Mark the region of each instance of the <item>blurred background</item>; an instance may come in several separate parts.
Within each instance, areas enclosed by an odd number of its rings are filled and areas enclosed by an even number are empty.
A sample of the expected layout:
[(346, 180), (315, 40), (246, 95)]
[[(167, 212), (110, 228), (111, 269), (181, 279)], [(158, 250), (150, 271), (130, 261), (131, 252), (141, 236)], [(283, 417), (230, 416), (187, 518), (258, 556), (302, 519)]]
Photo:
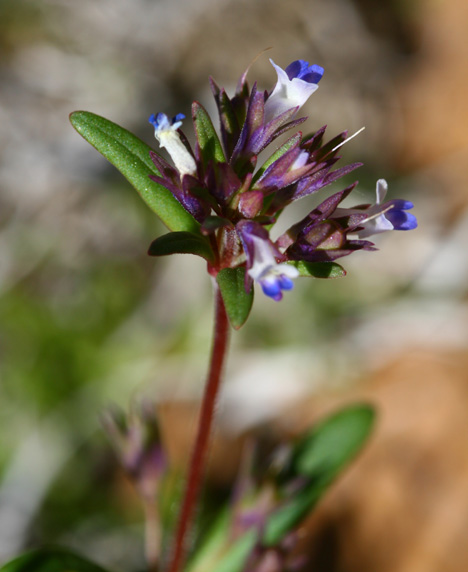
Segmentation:
[[(420, 225), (416, 232), (377, 236), (378, 253), (358, 253), (343, 262), (349, 276), (336, 281), (301, 280), (279, 305), (258, 294), (249, 323), (234, 335), (209, 477), (218, 486), (228, 486), (235, 473), (235, 455), (243, 436), (267, 430), (280, 440), (301, 430), (343, 403), (364, 399), (378, 407), (379, 423), (369, 447), (349, 472), (336, 485), (302, 531), (313, 571), (342, 572), (463, 572), (468, 569), (468, 544), (464, 541), (468, 522), (468, 169), (468, 4), (463, 0), (382, 0), (131, 0), (0, 0), (0, 563), (27, 548), (53, 542), (68, 546), (116, 570), (143, 567), (142, 516), (137, 498), (120, 471), (100, 425), (100, 413), (110, 405), (149, 400), (159, 404), (174, 460), (183, 465), (193, 433), (193, 418), (201, 391), (210, 343), (212, 314), (210, 284), (201, 260), (187, 256), (156, 260), (146, 257), (147, 246), (165, 230), (122, 177), (69, 126), (68, 113), (80, 108), (106, 116), (153, 144), (150, 113), (189, 114), (191, 100), (197, 99), (213, 112), (208, 75), (232, 92), (239, 76), (261, 49), (273, 47), (254, 64), (249, 77), (270, 90), (277, 79), (268, 57), (283, 67), (301, 57), (326, 69), (320, 88), (305, 107), (310, 132), (327, 123), (330, 137), (343, 130), (367, 129), (342, 150), (346, 161), (360, 161), (358, 202), (370, 202), (378, 177), (389, 180), (391, 198), (412, 199)], [(298, 219), (316, 203), (297, 203), (291, 216)]]

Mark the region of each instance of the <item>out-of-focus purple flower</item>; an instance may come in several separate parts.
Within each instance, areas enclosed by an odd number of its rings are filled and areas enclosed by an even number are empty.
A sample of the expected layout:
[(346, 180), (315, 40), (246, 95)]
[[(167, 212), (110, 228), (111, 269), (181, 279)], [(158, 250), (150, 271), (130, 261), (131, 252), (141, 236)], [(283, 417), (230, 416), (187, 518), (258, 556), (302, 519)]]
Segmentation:
[(105, 429), (113, 445), (122, 466), (135, 486), (142, 498), (153, 501), (161, 480), (168, 467), (168, 460), (161, 443), (159, 429), (154, 407), (149, 404), (144, 404), (139, 411), (132, 410), (128, 415), (116, 408), (107, 410), (103, 416), (102, 421)]
[(264, 114), (265, 124), (285, 112), (294, 108), (298, 109), (304, 105), (308, 99), (318, 88), (318, 84), (324, 73), (324, 69), (318, 65), (309, 65), (309, 63), (303, 60), (297, 60), (288, 65), (285, 71), (270, 59), (271, 63), (277, 72), (278, 80), (271, 94), (265, 103)]
[(165, 148), (171, 157), (182, 179), (185, 174), (194, 175), (197, 169), (194, 158), (181, 140), (178, 130), (182, 124), (182, 120), (186, 117), (182, 114), (177, 114), (171, 121), (166, 114), (162, 113), (152, 114), (149, 118), (149, 123), (154, 126), (154, 134), (161, 147)]
[(405, 211), (413, 208), (413, 204), (409, 201), (399, 199), (383, 202), (388, 190), (388, 183), (383, 179), (378, 179), (376, 186), (376, 204), (366, 209), (367, 218), (359, 223), (359, 227), (364, 227), (356, 233), (361, 238), (370, 236), (391, 230), (411, 230), (417, 228), (417, 220), (414, 215)]

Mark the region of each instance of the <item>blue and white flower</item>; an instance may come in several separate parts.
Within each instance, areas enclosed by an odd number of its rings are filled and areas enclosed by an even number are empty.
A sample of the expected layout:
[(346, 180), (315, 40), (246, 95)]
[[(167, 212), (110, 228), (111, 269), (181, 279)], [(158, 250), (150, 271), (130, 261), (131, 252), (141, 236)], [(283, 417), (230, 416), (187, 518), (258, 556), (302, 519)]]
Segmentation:
[(153, 113), (149, 119), (149, 123), (155, 127), (154, 134), (159, 143), (160, 147), (165, 147), (173, 161), (175, 166), (179, 172), (181, 179), (185, 174), (195, 175), (197, 170), (195, 159), (181, 140), (178, 130), (182, 124), (182, 120), (186, 117), (182, 114), (177, 114), (171, 121), (165, 113), (159, 113), (155, 115)]
[(324, 69), (318, 65), (309, 65), (309, 63), (303, 60), (297, 60), (288, 65), (285, 71), (270, 59), (271, 63), (277, 72), (278, 80), (272, 92), (265, 103), (265, 124), (283, 113), (296, 107), (299, 108), (303, 106), (311, 95), (318, 89), (318, 84), (324, 73)]
[(299, 276), (299, 271), (292, 265), (285, 263), (277, 263), (277, 258), (281, 259), (282, 255), (271, 241), (267, 231), (262, 226), (255, 222), (245, 220), (239, 222), (236, 226), (239, 236), (243, 244), (246, 257), (246, 266), (247, 270), (246, 275), (248, 287), (251, 287), (251, 280), (257, 282), (261, 287), (265, 295), (269, 296), (276, 301), (280, 301), (283, 296), (282, 291), (291, 290), (294, 286), (293, 280)]
[(299, 272), (294, 266), (285, 263), (277, 264), (274, 254), (274, 250), (269, 240), (265, 240), (255, 236), (251, 237), (255, 254), (253, 264), (248, 271), (248, 275), (261, 286), (264, 294), (279, 302), (283, 296), (282, 291), (292, 290), (294, 286), (293, 280), (299, 276)]
[(388, 190), (388, 183), (383, 179), (378, 179), (376, 187), (376, 203), (367, 209), (367, 218), (359, 223), (359, 227), (363, 227), (363, 229), (358, 231), (359, 238), (363, 238), (367, 237), (391, 230), (411, 230), (417, 228), (417, 219), (412, 213), (405, 212), (415, 206), (409, 201), (396, 199), (383, 203)]

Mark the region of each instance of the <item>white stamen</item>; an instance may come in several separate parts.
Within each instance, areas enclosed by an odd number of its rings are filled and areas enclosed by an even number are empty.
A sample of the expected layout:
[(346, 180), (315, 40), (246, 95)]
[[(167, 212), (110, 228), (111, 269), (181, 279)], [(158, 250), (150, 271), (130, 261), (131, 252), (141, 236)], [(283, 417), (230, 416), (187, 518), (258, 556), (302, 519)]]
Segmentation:
[(359, 130), (339, 144), (333, 148), (331, 152), (333, 152), (335, 151), (346, 143), (348, 142), (362, 132), (365, 128), (365, 126), (359, 129)]
[(393, 209), (394, 207), (393, 205), (389, 205), (388, 207), (372, 215), (361, 221), (360, 221), (359, 225), (362, 225), (379, 217), (389, 211)]

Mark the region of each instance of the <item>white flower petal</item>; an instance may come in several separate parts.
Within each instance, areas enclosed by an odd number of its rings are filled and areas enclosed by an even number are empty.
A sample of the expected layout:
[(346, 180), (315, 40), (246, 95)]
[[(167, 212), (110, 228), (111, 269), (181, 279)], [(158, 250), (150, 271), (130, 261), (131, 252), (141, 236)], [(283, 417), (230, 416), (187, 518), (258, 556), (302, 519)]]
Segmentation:
[(274, 89), (265, 104), (265, 124), (282, 113), (296, 107), (302, 107), (308, 99), (318, 88), (318, 84), (314, 83), (310, 83), (298, 78), (294, 78), (290, 80), (286, 72), (278, 66), (270, 58), (270, 61), (277, 73), (278, 79)]
[(376, 188), (376, 195), (377, 197), (376, 204), (382, 204), (386, 196), (388, 189), (388, 184), (385, 179), (380, 179), (377, 181)]

